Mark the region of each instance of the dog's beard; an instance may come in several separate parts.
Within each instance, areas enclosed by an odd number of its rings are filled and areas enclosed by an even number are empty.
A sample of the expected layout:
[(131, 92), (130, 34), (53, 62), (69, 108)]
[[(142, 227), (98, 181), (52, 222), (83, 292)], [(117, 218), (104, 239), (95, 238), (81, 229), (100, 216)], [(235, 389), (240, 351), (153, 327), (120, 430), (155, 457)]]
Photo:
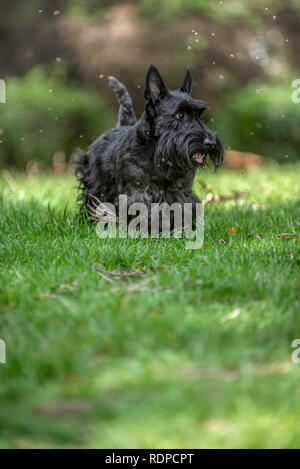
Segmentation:
[(213, 164), (215, 169), (216, 169), (222, 165), (224, 158), (224, 149), (221, 141), (219, 137), (217, 135), (216, 137), (216, 146), (209, 152), (209, 156), (210, 160)]
[(193, 170), (193, 164), (189, 157), (189, 152), (187, 143), (183, 135), (171, 133), (164, 133), (159, 139), (155, 150), (154, 161), (155, 166), (158, 173), (169, 179), (179, 174), (185, 173)]
[(190, 172), (194, 172), (199, 167), (203, 167), (208, 165), (208, 159), (212, 162), (215, 170), (221, 165), (224, 158), (224, 151), (220, 139), (216, 136), (216, 145), (212, 148), (208, 150), (201, 140), (201, 136), (194, 133), (175, 134), (173, 133), (165, 133), (158, 139), (154, 157), (154, 163), (158, 173), (169, 179), (179, 174)]

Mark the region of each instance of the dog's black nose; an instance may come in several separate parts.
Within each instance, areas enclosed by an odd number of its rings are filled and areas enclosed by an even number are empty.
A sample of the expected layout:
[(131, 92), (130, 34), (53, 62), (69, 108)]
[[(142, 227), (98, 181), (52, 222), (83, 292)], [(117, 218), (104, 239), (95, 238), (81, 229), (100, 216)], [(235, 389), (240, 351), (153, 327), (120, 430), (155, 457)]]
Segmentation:
[(216, 139), (214, 135), (207, 135), (204, 140), (204, 145), (208, 147), (212, 147), (216, 145)]

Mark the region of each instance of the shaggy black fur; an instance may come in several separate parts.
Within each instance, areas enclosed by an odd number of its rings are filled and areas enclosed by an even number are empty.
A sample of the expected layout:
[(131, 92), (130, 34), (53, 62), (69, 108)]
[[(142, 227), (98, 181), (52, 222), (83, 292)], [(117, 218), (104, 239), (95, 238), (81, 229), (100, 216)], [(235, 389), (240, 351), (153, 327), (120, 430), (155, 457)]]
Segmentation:
[(155, 202), (171, 204), (175, 202), (196, 204), (199, 200), (192, 190), (192, 184), (197, 168), (206, 166), (208, 156), (216, 169), (223, 162), (223, 147), (217, 134), (208, 129), (201, 117), (207, 107), (205, 102), (191, 98), (192, 77), (188, 68), (180, 89), (171, 92), (165, 85), (157, 69), (152, 64), (147, 72), (145, 98), (145, 111), (138, 121), (135, 116), (127, 89), (113, 77), (109, 77), (110, 85), (116, 93), (120, 104), (118, 125), (95, 140), (89, 148), (87, 154), (78, 155), (76, 166), (76, 174), (82, 188), (80, 196), (83, 207), (87, 207), (95, 196), (102, 202), (114, 203), (117, 209), (119, 194), (128, 195), (128, 203), (141, 202), (149, 206)]

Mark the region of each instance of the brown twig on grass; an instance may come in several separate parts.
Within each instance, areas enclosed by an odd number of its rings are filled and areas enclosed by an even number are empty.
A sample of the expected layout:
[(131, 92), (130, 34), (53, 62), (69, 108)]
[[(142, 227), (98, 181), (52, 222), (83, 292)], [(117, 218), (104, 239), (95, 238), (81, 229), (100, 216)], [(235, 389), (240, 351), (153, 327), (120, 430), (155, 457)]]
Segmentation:
[(284, 232), (279, 234), (278, 233), (277, 238), (282, 239), (289, 239), (296, 238), (300, 237), (300, 233), (288, 233)]
[(107, 271), (101, 268), (97, 268), (97, 273), (112, 284), (113, 280), (120, 279), (141, 278), (146, 274), (145, 271), (129, 271), (125, 270)]

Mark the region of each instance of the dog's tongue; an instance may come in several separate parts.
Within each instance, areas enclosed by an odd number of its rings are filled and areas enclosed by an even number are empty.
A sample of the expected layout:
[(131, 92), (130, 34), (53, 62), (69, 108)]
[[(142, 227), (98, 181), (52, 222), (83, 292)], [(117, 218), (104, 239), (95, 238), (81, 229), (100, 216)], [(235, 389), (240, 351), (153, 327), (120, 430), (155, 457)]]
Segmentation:
[(196, 152), (193, 156), (193, 159), (196, 161), (198, 162), (196, 163), (203, 164), (204, 160), (204, 154), (200, 152)]

